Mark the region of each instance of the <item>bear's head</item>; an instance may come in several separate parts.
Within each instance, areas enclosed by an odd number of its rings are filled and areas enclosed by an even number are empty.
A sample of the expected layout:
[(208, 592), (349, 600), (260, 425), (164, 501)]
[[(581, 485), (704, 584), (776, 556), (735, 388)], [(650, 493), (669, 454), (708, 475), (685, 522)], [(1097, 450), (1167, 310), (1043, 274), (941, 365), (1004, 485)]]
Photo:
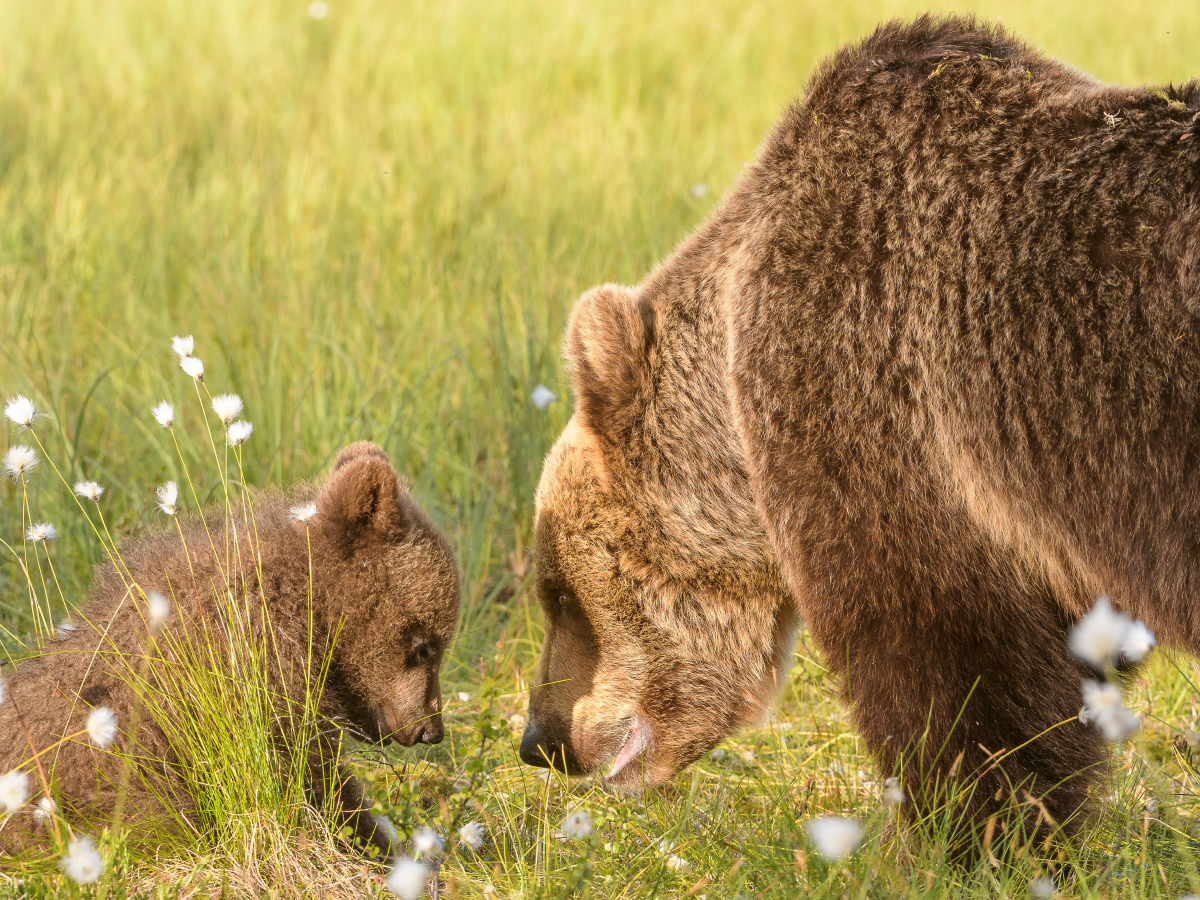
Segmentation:
[(336, 633), (328, 690), (336, 695), (341, 714), (373, 741), (395, 740), (404, 745), (439, 742), (443, 737), (439, 669), (456, 624), (460, 600), (458, 569), (446, 538), (418, 507), (381, 448), (366, 441), (343, 449), (316, 497), (317, 513), (311, 522), (313, 578), (326, 633)]
[(536, 499), (537, 593), (545, 615), (545, 637), (536, 684), (531, 688), (528, 723), (520, 748), (523, 761), (584, 775), (606, 764), (606, 778), (627, 790), (660, 783), (707, 751), (738, 726), (761, 716), (784, 676), (798, 620), (756, 512), (725, 397), (722, 323), (671, 302), (651, 284), (634, 290), (607, 284), (588, 292), (577, 302), (563, 343), (576, 397), (575, 413), (545, 461)]

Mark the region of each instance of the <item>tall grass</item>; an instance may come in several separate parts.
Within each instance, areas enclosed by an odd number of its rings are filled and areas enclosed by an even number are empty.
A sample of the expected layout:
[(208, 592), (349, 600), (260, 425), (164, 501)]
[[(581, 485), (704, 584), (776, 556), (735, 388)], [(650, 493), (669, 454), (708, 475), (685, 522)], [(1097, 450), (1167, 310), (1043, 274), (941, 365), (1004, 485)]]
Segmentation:
[[(254, 488), (318, 474), (350, 439), (380, 441), (455, 545), (465, 578), (461, 633), (442, 673), (449, 704), (447, 742), (433, 750), (364, 757), (360, 768), (398, 824), (449, 826), (469, 810), (489, 827), (482, 851), (453, 847), (441, 870), (443, 890), (467, 896), (563, 893), (586, 868), (582, 891), (597, 895), (881, 896), (1026, 894), (1038, 863), (958, 872), (937, 857), (937, 843), (910, 843), (888, 827), (873, 772), (818, 661), (802, 649), (773, 724), (744, 733), (660, 793), (618, 799), (594, 782), (543, 778), (516, 763), (510, 734), (479, 751), (479, 724), (522, 714), (541, 638), (541, 618), (529, 591), (532, 496), (543, 454), (569, 416), (570, 398), (557, 348), (572, 298), (600, 280), (635, 281), (705, 216), (821, 56), (891, 16), (953, 7), (943, 1), (773, 5), (713, 0), (651, 4), (331, 2), (326, 19), (310, 19), (306, 2), (131, 0), (89, 5), (56, 1), (5, 6), (0, 30), (0, 394), (28, 393), (50, 414), (41, 429), (66, 478), (102, 480), (113, 534), (133, 537), (152, 517), (154, 484), (194, 471), (201, 501), (220, 498), (223, 485), (200, 442), (176, 449), (145, 411), (179, 386), (168, 337), (194, 331), (212, 375), (244, 398), (257, 428), (244, 456), (245, 481)], [(1197, 753), (1186, 740), (1198, 726), (1194, 664), (1161, 658), (1136, 693), (1148, 726), (1117, 754), (1112, 816), (1066, 860), (1069, 893), (1169, 897), (1200, 888), (1194, 879)], [(1043, 48), (1110, 81), (1162, 82), (1194, 76), (1200, 9), (1191, 4), (980, 2), (977, 6)], [(46, 484), (31, 513), (58, 526), (52, 557), (66, 602), (80, 599), (103, 550), (65, 491)], [(206, 865), (188, 854), (156, 859), (113, 844), (114, 859), (134, 891), (208, 891)], [(800, 823), (823, 811), (852, 814), (867, 822), (865, 847), (843, 864), (830, 867), (813, 854)], [(21, 567), (9, 556), (0, 565), (0, 624), (24, 640), (35, 631)], [(350, 895), (384, 890), (353, 861), (311, 876), (313, 884)], [(563, 816), (578, 805), (592, 812), (598, 836), (586, 846), (554, 836)], [(0, 536), (10, 540), (25, 529), (18, 488), (0, 484)], [(527, 399), (540, 382), (562, 398), (539, 411)]]
[[(53, 571), (51, 526), (30, 524), (23, 543), (2, 545), (25, 577), (31, 634), (7, 633), (9, 659), (45, 652), (62, 656), (73, 651), (65, 644), (50, 645), (60, 613), (89, 633), (85, 683), (74, 683), (80, 667), (65, 669), (52, 690), (94, 707), (83, 730), (55, 741), (45, 733), (32, 735), (21, 713), (42, 702), (36, 681), (8, 680), (0, 700), (14, 710), (16, 733), (6, 737), (29, 748), (6, 778), (23, 777), (33, 784), (44, 825), (7, 864), (16, 885), (35, 884), (44, 892), (76, 891), (95, 882), (99, 897), (128, 886), (131, 854), (188, 858), (205, 884), (210, 866), (222, 871), (221, 890), (227, 893), (229, 873), (236, 871), (240, 890), (291, 880), (294, 834), (312, 825), (319, 836), (308, 855), (344, 857), (351, 845), (334, 835), (337, 784), (313, 782), (337, 777), (331, 767), (314, 764), (337, 756), (344, 735), (320, 710), (339, 630), (323, 637), (314, 632), (312, 543), (308, 546), (308, 619), (277, 630), (266, 592), (258, 524), (252, 496), (243, 479), (231, 481), (231, 460), (240, 476), (244, 442), (254, 429), (247, 421), (234, 421), (242, 407), (239, 397), (214, 397), (198, 378), (193, 384), (221, 496), (189, 525), (190, 541), (177, 518), (189, 505), (172, 481), (156, 490), (159, 511), (173, 520), (194, 590), (197, 586), (193, 560), (204, 563), (201, 584), (211, 584), (209, 601), (192, 594), (178, 604), (170, 573), (129, 566), (103, 518), (102, 488), (94, 483), (74, 484), (79, 519), (86, 523), (121, 583), (101, 622), (86, 618), (96, 612), (66, 598), (55, 576), (56, 595), (44, 573)], [(19, 396), (4, 409), (37, 450), (3, 460), (20, 492), (22, 523), (32, 523), (37, 502), (48, 486), (73, 491), (40, 435), (44, 418)], [(115, 800), (104, 823), (80, 821), (58, 788), (64, 780), (78, 786), (81, 773), (62, 774), (58, 769), (60, 747), (86, 738), (102, 752), (92, 779), (98, 791)], [(101, 861), (86, 863), (87, 873), (69, 862), (95, 825), (103, 825)], [(182, 463), (189, 436), (180, 438), (169, 403), (153, 412), (168, 433)], [(132, 634), (128, 621), (109, 631), (124, 606), (136, 608), (140, 621)], [(92, 725), (97, 715), (109, 717), (113, 734), (125, 735), (119, 746)], [(298, 659), (280, 654), (280, 644), (297, 638), (308, 640)], [(207, 420), (208, 403), (221, 420), (222, 456)], [(198, 504), (193, 470), (181, 464), (192, 506)], [(106, 683), (123, 682), (133, 701), (107, 694)], [(0, 827), (16, 826), (7, 797)], [(151, 589), (165, 584), (171, 599)]]

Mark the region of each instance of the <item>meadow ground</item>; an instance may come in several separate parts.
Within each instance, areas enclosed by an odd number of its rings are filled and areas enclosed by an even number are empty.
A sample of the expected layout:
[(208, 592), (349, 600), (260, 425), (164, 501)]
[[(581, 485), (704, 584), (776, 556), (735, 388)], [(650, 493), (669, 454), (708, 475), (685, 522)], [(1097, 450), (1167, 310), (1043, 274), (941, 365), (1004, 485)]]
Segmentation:
[[(515, 745), (542, 633), (531, 585), (532, 499), (542, 456), (569, 416), (570, 400), (557, 343), (573, 298), (603, 280), (634, 282), (705, 216), (820, 57), (889, 17), (952, 7), (946, 3), (762, 4), (740, 0), (640, 3), (412, 3), (330, 0), (322, 18), (305, 2), (132, 0), (90, 5), (49, 0), (2, 6), (0, 34), (0, 395), (27, 394), (48, 414), (37, 429), (66, 478), (103, 482), (105, 516), (120, 537), (154, 523), (154, 486), (189, 469), (202, 497), (220, 493), (191, 385), (168, 349), (172, 334), (193, 333), (213, 390), (238, 391), (256, 430), (243, 451), (250, 487), (317, 476), (346, 442), (365, 437), (382, 443), (456, 547), (465, 580), (460, 631), (442, 673), (449, 737), (438, 748), (359, 759), (380, 803), (404, 828), (477, 820), (487, 827), (481, 850), (453, 845), (440, 871), (442, 895), (513, 897), (580, 893), (598, 897), (1028, 896), (1035, 876), (1053, 874), (1063, 896), (1172, 897), (1199, 891), (1200, 785), (1189, 737), (1198, 726), (1196, 662), (1160, 655), (1129, 696), (1146, 727), (1118, 750), (1107, 818), (1052, 866), (1023, 857), (966, 871), (947, 865), (937, 843), (904, 845), (821, 663), (802, 641), (773, 721), (739, 735), (665, 789), (641, 798), (615, 796), (596, 783), (544, 776), (517, 763)], [(258, 828), (215, 831), (152, 853), (105, 838), (106, 873), (98, 888), (76, 889), (50, 865), (0, 863), (0, 894), (381, 896), (386, 868), (354, 859), (319, 825), (273, 838), (269, 809)], [(1109, 81), (1164, 83), (1199, 75), (1200, 5), (1022, 0), (976, 7), (1052, 53)], [(52, 555), (65, 598), (81, 598), (102, 549), (63, 486), (45, 468), (30, 482), (32, 515), (58, 527)], [(28, 593), (15, 555), (0, 557), (0, 620), (10, 654), (33, 633)], [(827, 812), (862, 821), (864, 846), (836, 866), (814, 854), (802, 823)], [(0, 484), (0, 537), (19, 544), (24, 527), (20, 488)], [(179, 457), (149, 407), (171, 398), (191, 434)], [(596, 834), (585, 842), (556, 834), (564, 815), (578, 807), (590, 811)], [(528, 398), (541, 383), (560, 398), (539, 410)], [(6, 422), (5, 446), (24, 439)], [(481, 725), (497, 735), (480, 750)]]

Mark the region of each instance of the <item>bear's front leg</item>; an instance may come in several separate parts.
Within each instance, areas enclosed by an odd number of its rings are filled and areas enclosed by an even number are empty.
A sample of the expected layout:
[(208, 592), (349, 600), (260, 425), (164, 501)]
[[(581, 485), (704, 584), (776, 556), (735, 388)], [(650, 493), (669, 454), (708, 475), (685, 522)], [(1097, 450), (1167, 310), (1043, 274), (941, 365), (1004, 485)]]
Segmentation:
[(1047, 580), (1011, 552), (988, 541), (971, 522), (946, 510), (913, 505), (911, 515), (901, 506), (873, 510), (887, 515), (887, 523), (844, 520), (829, 532), (830, 540), (809, 540), (804, 565), (809, 575), (804, 581), (805, 611), (828, 664), (843, 677), (843, 692), (857, 726), (887, 776), (900, 776), (907, 794), (909, 817), (956, 823), (952, 849), (960, 853), (976, 843), (991, 816), (1001, 814), (1014, 798), (1023, 808), (1007, 815), (1006, 834), (1019, 825), (1032, 836), (1076, 829), (1088, 813), (1089, 787), (1103, 771), (1107, 751), (1099, 732), (1078, 722), (1083, 679), (1092, 674), (1068, 649), (1069, 624)]
[(389, 820), (384, 816), (371, 813), (371, 801), (365, 794), (361, 780), (339, 766), (336, 771), (338, 781), (337, 798), (343, 820), (351, 825), (356, 840), (366, 846), (375, 846), (384, 857), (394, 855), (398, 848), (395, 831)]
[(394, 828), (386, 818), (371, 813), (371, 804), (364, 791), (362, 782), (343, 766), (329, 758), (316, 758), (310, 766), (310, 788), (314, 805), (322, 808), (331, 795), (335, 824), (340, 827), (346, 825), (351, 827), (354, 841), (364, 847), (374, 847), (385, 857), (394, 855), (399, 849)]

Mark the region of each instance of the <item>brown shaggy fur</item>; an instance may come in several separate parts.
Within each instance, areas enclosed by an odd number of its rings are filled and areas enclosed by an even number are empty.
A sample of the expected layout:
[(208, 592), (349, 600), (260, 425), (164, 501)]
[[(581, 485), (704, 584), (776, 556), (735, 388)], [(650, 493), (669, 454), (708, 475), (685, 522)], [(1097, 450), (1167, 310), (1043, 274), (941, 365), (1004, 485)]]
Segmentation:
[(1067, 651), (1067, 631), (1102, 590), (1171, 646), (1200, 651), (1200, 147), (1197, 85), (1137, 90), (1106, 85), (1041, 55), (996, 28), (965, 19), (926, 19), (887, 26), (826, 60), (710, 219), (637, 287), (600, 286), (578, 300), (564, 344), (578, 402), (574, 417), (547, 459), (537, 497), (538, 572), (548, 629), (522, 753), (527, 762), (557, 754), (571, 771), (590, 771), (619, 751), (636, 724), (649, 746), (615, 781), (658, 783), (762, 711), (787, 668), (796, 625), (804, 619), (842, 682), (855, 722), (886, 774), (903, 771), (915, 809), (927, 809), (952, 769), (976, 784), (969, 810), (977, 823), (1014, 784), (1033, 790), (1060, 824), (1082, 808), (1106, 755), (1099, 733), (1075, 721), (1088, 668)]
[[(306, 527), (290, 517), (289, 507), (315, 501), (319, 511), (311, 521), (313, 650), (317, 662), (337, 632), (328, 679), (321, 700), (319, 714), (374, 741), (395, 739), (406, 746), (442, 740), (438, 668), (458, 618), (459, 588), (456, 564), (444, 536), (417, 507), (380, 448), (363, 441), (343, 450), (323, 485), (300, 484), (286, 494), (268, 491), (254, 500), (255, 529), (246, 529), (240, 504), (235, 507), (230, 586), (236, 601), (249, 597), (255, 639), (265, 636), (254, 547), (261, 551), (261, 587), (271, 626), (267, 668), (280, 695), (303, 704), (309, 643), (309, 554)], [(17, 714), (18, 710), (38, 750), (81, 730), (92, 707), (110, 706), (122, 728), (134, 721), (136, 700), (128, 678), (140, 667), (148, 636), (141, 598), (131, 594), (122, 575), (111, 565), (102, 567), (72, 630), (4, 676), (12, 699), (0, 707), (0, 773), (21, 765), (29, 772), (36, 798), (42, 793)], [(206, 517), (217, 556), (199, 517), (184, 522), (190, 565), (177, 532), (167, 528), (122, 546), (121, 555), (130, 575), (145, 592), (156, 590), (174, 598), (165, 632), (175, 640), (200, 640), (206, 629), (219, 654), (228, 606), (215, 603), (225, 565), (225, 518), (223, 509), (209, 509)], [(80, 737), (43, 756), (60, 807), (72, 823), (96, 827), (114, 814), (123, 762)], [(336, 732), (310, 751), (309, 791), (318, 803), (330, 787), (338, 792), (338, 805), (358, 838), (390, 851), (390, 828), (369, 815), (360, 785), (338, 765)], [(143, 712), (137, 733), (143, 770), (130, 779), (124, 810), (126, 823), (165, 817), (157, 792), (172, 792), (168, 767), (177, 757), (151, 712)], [(0, 850), (13, 850), (41, 839), (28, 807), (0, 829)], [(278, 740), (288, 740), (287, 709), (281, 709)], [(130, 747), (128, 734), (119, 735), (116, 750)], [(188, 799), (176, 793), (176, 800), (188, 814)]]

